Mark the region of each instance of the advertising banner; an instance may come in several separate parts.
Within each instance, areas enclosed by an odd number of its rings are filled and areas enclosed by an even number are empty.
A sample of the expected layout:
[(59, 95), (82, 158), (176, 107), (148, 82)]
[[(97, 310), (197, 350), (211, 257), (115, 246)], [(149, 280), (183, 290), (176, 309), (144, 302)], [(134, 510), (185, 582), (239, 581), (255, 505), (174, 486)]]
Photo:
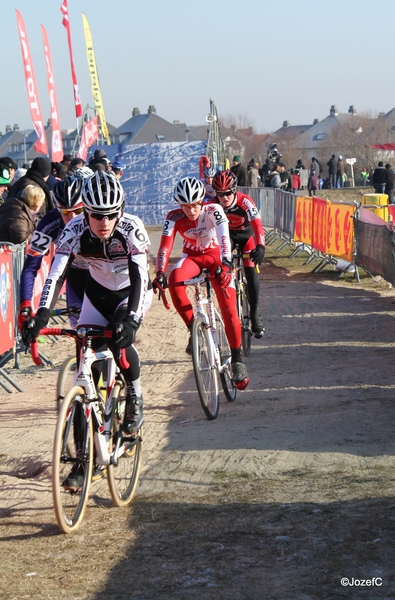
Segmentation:
[(67, 34), (68, 43), (70, 59), (72, 77), (74, 97), (75, 108), (76, 116), (77, 118), (82, 116), (82, 107), (80, 98), (79, 93), (77, 80), (74, 65), (72, 47), (70, 27), (68, 8), (67, 0), (63, 0), (63, 2), (60, 8), (63, 15), (62, 23), (66, 30)]
[(14, 345), (14, 332), (15, 328), (14, 317), (13, 289), (12, 276), (12, 260), (11, 253), (0, 251), (0, 355), (11, 349)]
[(326, 246), (325, 252), (330, 255), (352, 261), (353, 245), (354, 241), (353, 222), (352, 217), (355, 210), (354, 206), (341, 203), (329, 202), (327, 206), (327, 223)]
[(33, 123), (38, 139), (34, 146), (36, 152), (48, 155), (48, 150), (47, 143), (40, 105), (37, 87), (34, 73), (32, 60), (26, 30), (22, 17), (18, 10), (16, 10), (17, 23), (21, 46), (23, 63), (30, 110)]
[(89, 148), (95, 143), (99, 135), (98, 118), (97, 114), (93, 119), (88, 122), (84, 124), (82, 132), (80, 146), (79, 151), (77, 156), (85, 161), (86, 161), (87, 156)]
[(60, 162), (63, 157), (63, 149), (62, 136), (56, 95), (51, 57), (47, 34), (43, 25), (41, 25), (44, 48), (45, 59), (47, 68), (48, 91), (50, 100), (51, 114), (52, 137), (51, 160), (54, 162)]
[(100, 123), (101, 133), (107, 144), (110, 144), (110, 140), (107, 127), (99, 81), (93, 45), (92, 37), (88, 21), (84, 13), (82, 13), (83, 24), (85, 37), (88, 65), (91, 78), (92, 91), (95, 107), (96, 114), (98, 115)]
[(312, 244), (313, 220), (313, 197), (306, 197), (296, 196), (296, 215), (295, 219), (294, 242), (301, 242), (311, 246)]
[(314, 197), (313, 200), (313, 221), (312, 244), (313, 248), (323, 253), (327, 253), (326, 247), (327, 229), (327, 200), (321, 199)]

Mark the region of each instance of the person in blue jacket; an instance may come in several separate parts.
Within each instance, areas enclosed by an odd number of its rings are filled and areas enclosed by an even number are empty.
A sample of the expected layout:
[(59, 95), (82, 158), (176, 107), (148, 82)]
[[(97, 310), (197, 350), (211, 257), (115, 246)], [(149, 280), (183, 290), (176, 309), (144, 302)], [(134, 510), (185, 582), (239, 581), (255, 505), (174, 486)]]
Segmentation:
[[(70, 176), (62, 180), (57, 181), (53, 189), (52, 194), (56, 207), (47, 213), (40, 221), (31, 238), (21, 276), (20, 301), (18, 319), (18, 327), (22, 331), (23, 322), (32, 314), (32, 299), (35, 280), (44, 256), (49, 250), (52, 243), (56, 244), (66, 224), (74, 217), (83, 212), (83, 205), (81, 197), (81, 191), (83, 179), (78, 177)], [(81, 306), (88, 273), (87, 267), (83, 261), (75, 260), (67, 275), (66, 289), (68, 306)]]

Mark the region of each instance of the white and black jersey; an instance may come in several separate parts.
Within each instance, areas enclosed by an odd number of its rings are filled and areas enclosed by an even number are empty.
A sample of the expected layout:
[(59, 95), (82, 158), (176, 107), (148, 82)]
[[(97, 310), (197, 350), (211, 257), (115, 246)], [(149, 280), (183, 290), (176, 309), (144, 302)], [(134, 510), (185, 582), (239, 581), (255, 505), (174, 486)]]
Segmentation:
[(88, 265), (89, 274), (85, 293), (94, 307), (107, 318), (111, 318), (118, 305), (127, 298), (127, 311), (143, 318), (145, 310), (147, 292), (150, 283), (148, 274), (147, 253), (150, 242), (143, 222), (136, 216), (125, 214), (118, 221), (112, 234), (108, 239), (102, 240), (92, 234), (85, 216), (81, 214), (72, 219), (65, 227), (59, 239), (52, 267), (43, 289), (40, 302), (40, 308), (51, 309), (55, 304), (69, 266), (77, 256)]

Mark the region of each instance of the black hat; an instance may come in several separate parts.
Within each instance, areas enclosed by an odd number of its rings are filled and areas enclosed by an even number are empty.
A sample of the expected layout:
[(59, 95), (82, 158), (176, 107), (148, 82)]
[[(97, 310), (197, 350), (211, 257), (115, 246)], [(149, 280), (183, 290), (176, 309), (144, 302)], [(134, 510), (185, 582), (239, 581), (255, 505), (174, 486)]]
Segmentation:
[(94, 158), (97, 159), (107, 158), (107, 155), (104, 150), (100, 149), (96, 149), (94, 153)]
[(71, 166), (84, 165), (85, 165), (85, 161), (82, 158), (76, 157), (74, 158), (73, 158), (71, 162)]
[(38, 157), (34, 159), (30, 168), (35, 171), (39, 172), (43, 178), (49, 176), (51, 172), (51, 165), (50, 161), (45, 158), (39, 157)]
[(0, 163), (4, 165), (9, 169), (11, 169), (10, 168), (15, 170), (18, 168), (17, 165), (13, 159), (9, 157), (5, 156), (1, 158), (0, 159)]
[(71, 154), (64, 154), (62, 161), (72, 161), (73, 158)]

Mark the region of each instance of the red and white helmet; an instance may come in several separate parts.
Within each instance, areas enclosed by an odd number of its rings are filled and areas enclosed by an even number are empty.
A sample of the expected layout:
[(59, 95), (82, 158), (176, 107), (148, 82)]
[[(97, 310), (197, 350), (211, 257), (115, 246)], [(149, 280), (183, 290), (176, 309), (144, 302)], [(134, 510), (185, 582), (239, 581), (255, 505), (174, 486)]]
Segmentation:
[(212, 182), (212, 186), (216, 192), (235, 192), (237, 184), (237, 177), (233, 172), (229, 170), (224, 170), (226, 171), (217, 172), (214, 177)]

